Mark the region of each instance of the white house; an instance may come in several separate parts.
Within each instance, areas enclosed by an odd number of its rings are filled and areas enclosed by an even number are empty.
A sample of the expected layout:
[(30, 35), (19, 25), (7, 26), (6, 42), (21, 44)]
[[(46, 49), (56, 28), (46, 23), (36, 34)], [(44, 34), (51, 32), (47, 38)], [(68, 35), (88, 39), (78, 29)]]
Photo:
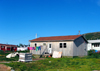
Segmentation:
[(100, 51), (100, 40), (88, 40), (87, 49), (88, 50), (92, 50), (92, 49)]

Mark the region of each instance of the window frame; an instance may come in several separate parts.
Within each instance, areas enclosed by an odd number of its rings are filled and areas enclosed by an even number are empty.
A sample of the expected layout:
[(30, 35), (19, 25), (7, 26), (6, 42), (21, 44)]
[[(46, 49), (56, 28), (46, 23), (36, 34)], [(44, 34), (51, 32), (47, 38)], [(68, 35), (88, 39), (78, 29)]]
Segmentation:
[(95, 47), (100, 47), (100, 43), (93, 43), (91, 44)]
[[(65, 43), (63, 43), (63, 47), (66, 48), (67, 46), (67, 44)], [(64, 46), (64, 44), (65, 44), (65, 45)]]
[(37, 43), (33, 44), (36, 46), (34, 47), (37, 47)]
[(51, 48), (51, 44), (49, 44), (49, 48)]
[(4, 46), (1, 46), (1, 48), (4, 48)]
[(64, 43), (59, 43), (59, 48), (67, 48), (67, 43), (63, 42)]
[(46, 44), (47, 43), (43, 43), (44, 47)]
[(59, 48), (63, 48), (63, 44), (62, 46), (63, 43), (59, 43)]

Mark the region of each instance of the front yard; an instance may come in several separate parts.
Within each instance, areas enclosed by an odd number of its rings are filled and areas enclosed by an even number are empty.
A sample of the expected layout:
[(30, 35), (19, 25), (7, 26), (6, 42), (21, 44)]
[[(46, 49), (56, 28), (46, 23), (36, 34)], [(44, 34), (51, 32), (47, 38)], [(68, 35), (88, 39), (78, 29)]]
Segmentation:
[[(56, 58), (46, 58), (42, 60), (38, 59), (37, 58), (33, 56), (33, 60), (37, 59), (35, 60), (37, 61), (27, 62), (18, 62), (4, 63), (6, 65), (11, 67), (16, 71), (91, 71), (95, 70), (93, 71), (98, 70), (100, 70), (100, 53), (93, 53), (93, 51), (91, 51), (88, 53), (88, 56), (84, 57), (66, 58), (68, 57)], [(18, 61), (18, 58), (16, 57), (12, 59), (8, 59), (2, 58), (2, 55), (4, 54), (0, 54), (1, 55), (0, 57), (0, 61), (4, 61), (2, 60), (7, 61), (11, 61), (9, 60), (14, 61)]]
[(100, 70), (100, 59), (92, 58), (86, 59), (88, 58), (60, 58), (56, 59), (52, 58), (46, 58), (45, 60), (41, 60), (33, 62), (28, 63), (18, 62), (7, 63), (6, 65), (13, 67), (14, 70), (17, 71), (87, 71)]
[[(5, 61), (18, 61), (19, 57), (18, 56), (10, 58), (6, 58), (7, 55), (11, 53), (15, 53), (11, 51), (5, 51), (5, 52), (1, 50), (0, 51), (0, 62)], [(18, 53), (23, 53), (28, 52), (30, 51), (18, 51)]]

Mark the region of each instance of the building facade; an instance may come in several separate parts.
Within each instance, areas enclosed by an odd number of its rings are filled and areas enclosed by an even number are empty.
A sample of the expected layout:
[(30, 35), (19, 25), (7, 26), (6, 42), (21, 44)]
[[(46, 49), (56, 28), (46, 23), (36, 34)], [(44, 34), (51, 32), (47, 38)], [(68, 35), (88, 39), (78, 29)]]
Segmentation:
[(88, 40), (87, 50), (96, 50), (100, 51), (100, 40)]
[(0, 44), (0, 50), (7, 51), (17, 51), (17, 46), (16, 45), (4, 44)]

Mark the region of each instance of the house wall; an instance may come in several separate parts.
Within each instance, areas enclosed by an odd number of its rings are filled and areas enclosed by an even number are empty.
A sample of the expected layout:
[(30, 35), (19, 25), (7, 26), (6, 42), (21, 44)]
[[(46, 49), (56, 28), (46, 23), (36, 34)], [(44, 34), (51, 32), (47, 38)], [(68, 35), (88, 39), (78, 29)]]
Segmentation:
[[(100, 51), (100, 40), (88, 40), (89, 44), (88, 42), (87, 48), (88, 50), (92, 50), (92, 49)], [(99, 44), (99, 46), (95, 46), (91, 44)]]
[[(0, 50), (7, 51), (11, 51), (11, 46), (6, 46), (4, 45), (0, 45)], [(17, 51), (17, 47), (13, 47), (13, 51)], [(2, 46), (4, 47), (2, 48), (1, 46)]]
[(73, 56), (82, 56), (87, 55), (87, 42), (82, 38), (84, 37), (81, 37), (77, 38), (77, 39), (73, 41)]
[(92, 49), (100, 51), (100, 46), (98, 47), (96, 47), (92, 46)]
[(100, 51), (100, 43), (99, 41), (99, 46), (95, 47), (95, 46), (91, 44), (93, 43), (88, 43), (87, 48), (88, 46), (88, 51), (93, 49), (96, 50)]
[(5, 50), (7, 51), (11, 51), (11, 47), (9, 47), (5, 46)]
[(91, 48), (95, 50), (99, 50), (100, 52), (100, 44), (99, 42), (99, 46), (95, 47), (93, 47), (95, 46), (91, 44)]
[(1, 50), (5, 51), (5, 46), (3, 46), (3, 49), (1, 46)]
[[(45, 49), (47, 52), (48, 44), (50, 43), (52, 47), (52, 54), (54, 50), (55, 51), (59, 51), (62, 52), (62, 56), (73, 56), (73, 41), (62, 41), (60, 42), (30, 42), (30, 47), (35, 47), (35, 43), (37, 43), (37, 46), (43, 46), (41, 48), (41, 52), (40, 50), (38, 51), (34, 50), (30, 51), (31, 53), (40, 55), (41, 54), (42, 54)], [(67, 47), (65, 48), (60, 48), (59, 43), (66, 43), (67, 45)], [(46, 43), (46, 46), (42, 44), (45, 43)]]
[(92, 49), (92, 44), (90, 43), (87, 44), (87, 49), (88, 51)]

